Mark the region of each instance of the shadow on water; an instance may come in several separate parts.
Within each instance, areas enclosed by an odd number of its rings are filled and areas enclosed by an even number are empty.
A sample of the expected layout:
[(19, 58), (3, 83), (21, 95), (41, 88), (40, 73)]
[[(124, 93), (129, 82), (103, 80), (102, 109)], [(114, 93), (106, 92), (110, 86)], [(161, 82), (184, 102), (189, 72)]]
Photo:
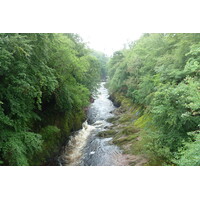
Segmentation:
[(122, 165), (122, 152), (117, 146), (112, 144), (112, 138), (102, 138), (98, 137), (99, 133), (108, 129), (112, 124), (106, 121), (109, 118), (115, 115), (111, 113), (115, 108), (112, 102), (108, 99), (109, 97), (108, 91), (105, 87), (105, 82), (101, 82), (97, 95), (94, 98), (94, 102), (90, 106), (88, 110), (88, 120), (83, 123), (83, 128), (75, 133), (75, 135), (71, 137), (69, 142), (65, 149), (65, 151), (62, 156), (59, 157), (59, 161), (60, 165), (83, 166), (105, 166)]

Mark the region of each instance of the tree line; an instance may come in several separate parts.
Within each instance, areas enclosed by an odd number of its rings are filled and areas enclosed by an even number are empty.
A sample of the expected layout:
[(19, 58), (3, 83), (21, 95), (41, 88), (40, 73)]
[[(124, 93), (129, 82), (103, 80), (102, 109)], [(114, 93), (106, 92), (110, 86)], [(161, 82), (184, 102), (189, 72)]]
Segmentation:
[(21, 33), (20, 34), (14, 33), (10, 34), (0, 33), (0, 165), (42, 165), (49, 160), (59, 152), (60, 147), (73, 131), (79, 129), (85, 117), (84, 109), (88, 106), (91, 94), (95, 89), (101, 78), (105, 76), (105, 62), (107, 62), (107, 57), (103, 54), (89, 49), (77, 34), (55, 34), (33, 33), (29, 34)]
[(133, 103), (142, 107), (140, 114), (140, 118), (143, 122), (141, 131), (142, 137), (141, 144), (143, 153), (147, 155), (153, 165), (200, 165), (200, 142), (199, 144), (200, 136), (200, 70), (200, 34), (196, 33), (183, 33), (151, 34), (147, 33), (142, 35), (140, 39), (129, 44), (128, 48), (115, 52), (108, 65), (109, 75), (109, 88), (112, 93), (119, 93), (131, 99)]

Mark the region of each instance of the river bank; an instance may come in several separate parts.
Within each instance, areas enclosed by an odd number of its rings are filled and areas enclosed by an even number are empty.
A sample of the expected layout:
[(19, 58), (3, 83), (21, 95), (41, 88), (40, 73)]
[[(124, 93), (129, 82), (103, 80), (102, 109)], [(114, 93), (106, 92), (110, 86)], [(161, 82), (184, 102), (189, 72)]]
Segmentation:
[(140, 166), (147, 165), (148, 163), (148, 159), (147, 157), (142, 150), (141, 143), (140, 145), (142, 134), (141, 135), (141, 130), (137, 124), (138, 123), (136, 123), (140, 116), (142, 110), (140, 106), (137, 106), (132, 103), (131, 100), (118, 93), (117, 93), (110, 95), (109, 99), (113, 102), (116, 107), (116, 109), (112, 112), (114, 115), (114, 117), (108, 119), (108, 122), (112, 123), (112, 126), (109, 127), (109, 129), (100, 133), (99, 136), (104, 138), (111, 137), (113, 138), (112, 143), (118, 146), (122, 151), (122, 157), (124, 165), (136, 166)]
[(60, 165), (69, 166), (140, 166), (148, 164), (148, 160), (141, 150), (140, 139), (141, 141), (141, 132), (139, 127), (135, 124), (141, 115), (141, 108), (133, 104), (130, 100), (119, 94), (113, 94), (110, 96), (105, 86), (105, 82), (102, 82), (95, 96), (94, 94), (94, 100), (88, 108), (87, 119), (82, 125), (83, 128), (73, 134), (58, 160)]
[(66, 146), (65, 149), (59, 159), (60, 165), (69, 166), (121, 166), (128, 165), (127, 158), (128, 160), (128, 155), (124, 155), (123, 152), (118, 145), (113, 143), (113, 136), (107, 137), (102, 137), (102, 133), (109, 132), (111, 127), (115, 125), (111, 122), (109, 120), (115, 117), (115, 113), (116, 108), (113, 103), (109, 98), (108, 90), (105, 87), (106, 82), (102, 82), (99, 87), (96, 95), (94, 95), (94, 102), (89, 106), (87, 116), (87, 121), (84, 122), (81, 129), (74, 134)]

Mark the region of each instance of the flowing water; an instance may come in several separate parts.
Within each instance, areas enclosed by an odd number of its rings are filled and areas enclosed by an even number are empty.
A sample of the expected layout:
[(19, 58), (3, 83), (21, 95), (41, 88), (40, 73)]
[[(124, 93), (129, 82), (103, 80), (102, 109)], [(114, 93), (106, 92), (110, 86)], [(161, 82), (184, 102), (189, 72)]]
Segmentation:
[(94, 102), (90, 106), (88, 110), (88, 119), (82, 124), (82, 129), (76, 132), (74, 136), (71, 136), (70, 140), (62, 156), (60, 156), (59, 161), (60, 165), (83, 166), (104, 166), (119, 165), (123, 165), (122, 160), (122, 153), (120, 149), (116, 146), (112, 144), (112, 138), (102, 138), (98, 137), (99, 132), (109, 129), (112, 124), (106, 121), (109, 118), (115, 115), (111, 113), (115, 108), (112, 102), (108, 99), (109, 97), (108, 91), (105, 87), (105, 82), (101, 82), (97, 95), (94, 98)]

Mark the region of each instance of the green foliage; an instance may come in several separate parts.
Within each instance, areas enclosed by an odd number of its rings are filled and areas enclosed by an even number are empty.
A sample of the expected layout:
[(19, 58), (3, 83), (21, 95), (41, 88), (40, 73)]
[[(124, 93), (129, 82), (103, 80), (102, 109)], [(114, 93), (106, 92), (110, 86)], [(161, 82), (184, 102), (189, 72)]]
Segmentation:
[[(62, 135), (67, 135), (63, 124), (75, 123), (69, 118), (67, 123), (59, 118), (62, 122), (57, 122), (56, 116), (60, 115), (64, 117), (66, 113), (70, 116), (83, 110), (89, 103), (89, 99), (92, 91), (96, 88), (101, 75), (101, 68), (106, 64), (101, 62), (93, 54), (92, 50), (88, 49), (77, 34), (45, 34), (41, 33), (21, 34), (12, 34), (2, 33), (0, 36), (0, 136), (2, 137), (0, 141), (0, 159), (6, 165), (23, 165), (34, 164), (29, 156), (36, 156), (38, 150), (41, 145), (41, 134), (44, 141), (42, 151), (46, 151), (46, 153), (41, 153), (42, 157), (42, 163), (45, 159), (44, 156), (50, 156), (55, 152), (54, 147), (58, 152), (58, 148), (63, 142), (61, 138), (67, 140)], [(57, 129), (50, 127), (59, 124), (60, 136)], [(45, 135), (43, 128), (48, 127)]]
[[(192, 136), (194, 136), (194, 141), (186, 142), (184, 148), (180, 149), (180, 155), (178, 156), (178, 160), (175, 160), (175, 163), (182, 166), (199, 166), (200, 164), (200, 153), (199, 155), (200, 147), (200, 142), (199, 144), (200, 138), (200, 134), (199, 136), (200, 131), (197, 131), (192, 133)], [(191, 133), (190, 134), (191, 136)]]
[(104, 54), (100, 52), (94, 51), (93, 53), (93, 57), (94, 55), (97, 59), (100, 65), (101, 79), (104, 80), (107, 78), (107, 72), (108, 74), (107, 69), (107, 65), (109, 58)]
[(1, 157), (5, 162), (4, 164), (17, 166), (15, 165), (28, 165), (32, 158), (35, 153), (36, 152), (41, 151), (42, 140), (40, 135), (30, 132), (9, 132), (5, 131), (1, 133), (0, 137), (1, 141), (0, 146)]
[(152, 119), (142, 127), (148, 134), (144, 137), (147, 142), (146, 149), (152, 160), (156, 160), (156, 157), (164, 163), (170, 163), (175, 161), (173, 159), (186, 142), (190, 141), (192, 146), (191, 136), (186, 133), (199, 130), (200, 114), (200, 76), (200, 34), (144, 34), (140, 39), (132, 44), (129, 49), (122, 50), (115, 53), (109, 63), (109, 77), (110, 75), (109, 87), (112, 92), (121, 92), (132, 100), (136, 104), (142, 105), (145, 113), (150, 114)]
[(42, 152), (39, 154), (40, 158), (44, 160), (45, 162), (45, 158), (49, 158), (53, 152), (54, 153), (57, 152), (59, 147), (61, 136), (61, 134), (60, 129), (55, 126), (48, 126), (41, 129), (40, 134), (42, 137), (43, 142), (42, 147)]
[[(139, 145), (142, 145), (142, 153), (146, 154), (150, 159), (149, 160), (149, 165), (154, 165), (152, 166), (158, 165), (162, 165), (171, 164), (173, 163), (169, 162), (173, 157), (173, 155), (170, 150), (170, 149), (167, 145), (163, 145), (163, 143), (167, 141), (167, 139), (164, 141), (163, 137), (161, 137), (162, 133), (155, 131), (145, 130), (142, 134), (142, 140)], [(172, 142), (174, 141), (170, 141), (168, 142)], [(170, 138), (170, 137), (168, 138), (169, 140)]]

